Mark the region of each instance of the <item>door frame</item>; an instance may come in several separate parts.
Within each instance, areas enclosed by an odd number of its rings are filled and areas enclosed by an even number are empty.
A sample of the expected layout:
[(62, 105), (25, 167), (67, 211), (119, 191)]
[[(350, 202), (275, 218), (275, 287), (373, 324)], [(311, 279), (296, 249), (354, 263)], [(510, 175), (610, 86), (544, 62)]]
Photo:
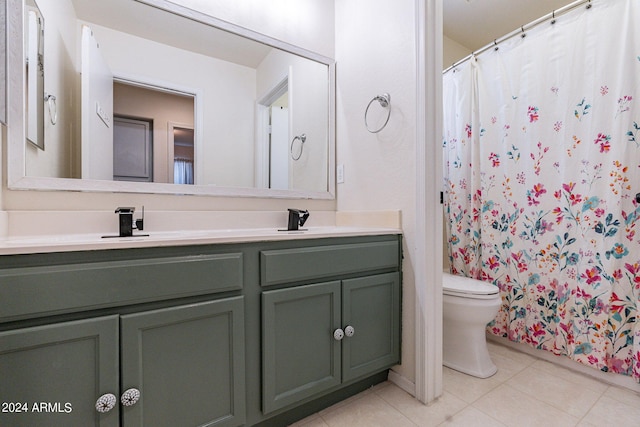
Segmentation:
[(174, 132), (175, 128), (189, 129), (194, 130), (194, 186), (196, 183), (196, 177), (197, 169), (195, 161), (196, 160), (195, 149), (195, 139), (196, 135), (195, 131), (194, 126), (187, 124), (176, 122), (168, 122), (167, 135), (167, 175), (171, 180), (172, 183), (174, 183), (174, 165), (175, 155), (174, 148), (175, 144), (174, 137)]
[(293, 68), (289, 67), (287, 74), (280, 79), (256, 102), (255, 163), (256, 168), (254, 182), (256, 188), (269, 188), (270, 164), (269, 134), (270, 130), (269, 109), (272, 103), (282, 96), (286, 92), (288, 92), (289, 130), (289, 136), (292, 135), (292, 102), (293, 98), (292, 96)]

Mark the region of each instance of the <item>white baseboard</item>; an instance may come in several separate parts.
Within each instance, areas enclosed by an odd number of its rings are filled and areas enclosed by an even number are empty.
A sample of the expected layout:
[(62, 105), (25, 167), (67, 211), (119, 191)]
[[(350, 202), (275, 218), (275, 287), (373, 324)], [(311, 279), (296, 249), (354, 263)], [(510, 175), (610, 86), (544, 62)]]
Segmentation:
[(388, 380), (393, 383), (397, 386), (411, 395), (415, 397), (416, 391), (415, 383), (411, 381), (405, 377), (392, 370), (389, 370)]

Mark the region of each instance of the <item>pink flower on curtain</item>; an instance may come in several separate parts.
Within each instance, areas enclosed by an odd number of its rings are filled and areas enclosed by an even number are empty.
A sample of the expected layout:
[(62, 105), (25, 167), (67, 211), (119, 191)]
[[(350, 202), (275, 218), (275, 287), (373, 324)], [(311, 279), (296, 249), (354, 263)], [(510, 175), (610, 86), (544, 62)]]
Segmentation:
[(529, 106), (528, 109), (529, 122), (532, 123), (538, 121), (539, 117), (539, 113), (538, 115), (539, 108), (534, 106)]
[(554, 124), (554, 129), (557, 133), (558, 132), (562, 129), (563, 122), (561, 121), (556, 121)]
[(616, 116), (616, 118), (621, 114), (630, 110), (630, 105), (633, 98), (631, 95), (626, 95), (621, 98), (618, 99), (618, 110)]
[(587, 284), (592, 284), (601, 280), (600, 272), (597, 267), (592, 267), (594, 268), (587, 269), (581, 276), (582, 278), (586, 280)]
[(602, 133), (599, 133), (593, 143), (597, 145), (600, 144), (600, 151), (601, 153), (605, 153), (609, 152), (611, 147), (610, 143), (611, 137), (610, 135), (606, 135)]

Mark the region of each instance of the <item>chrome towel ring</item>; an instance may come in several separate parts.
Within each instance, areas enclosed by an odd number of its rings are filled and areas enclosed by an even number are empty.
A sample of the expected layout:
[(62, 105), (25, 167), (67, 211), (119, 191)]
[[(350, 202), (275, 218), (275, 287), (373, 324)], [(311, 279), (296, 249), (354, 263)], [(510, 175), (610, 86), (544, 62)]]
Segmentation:
[[(306, 140), (306, 134), (303, 134), (296, 136), (292, 139), (290, 149), (291, 158), (295, 161), (299, 160), (301, 158)], [(299, 153), (297, 157), (293, 154), (293, 149), (294, 143), (296, 140), (300, 140), (301, 144)]]
[[(385, 128), (389, 120), (391, 111), (390, 100), (390, 95), (387, 93), (383, 93), (382, 95), (378, 95), (373, 98), (369, 103), (366, 108), (364, 118), (365, 126), (370, 133), (377, 133), (381, 131), (381, 130)], [(382, 108), (387, 108), (387, 115), (386, 119), (382, 125), (379, 129), (372, 130), (369, 126), (367, 119), (369, 109), (374, 101), (378, 101)]]

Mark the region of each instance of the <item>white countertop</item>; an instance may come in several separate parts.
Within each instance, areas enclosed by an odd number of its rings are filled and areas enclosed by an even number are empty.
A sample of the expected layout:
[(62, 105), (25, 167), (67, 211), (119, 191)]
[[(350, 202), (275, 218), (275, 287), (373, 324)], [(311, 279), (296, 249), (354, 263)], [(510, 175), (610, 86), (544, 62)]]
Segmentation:
[[(364, 227), (309, 227), (299, 231), (280, 231), (274, 228), (233, 229), (184, 231), (158, 232), (135, 232), (134, 236), (125, 238), (115, 237), (104, 238), (101, 234), (81, 234), (16, 237), (0, 238), (0, 255), (64, 252), (87, 250), (98, 250), (136, 248), (178, 246), (226, 243), (293, 240), (321, 238), (398, 234), (402, 233), (401, 229), (391, 228)], [(148, 236), (138, 236), (138, 234), (148, 234)]]

